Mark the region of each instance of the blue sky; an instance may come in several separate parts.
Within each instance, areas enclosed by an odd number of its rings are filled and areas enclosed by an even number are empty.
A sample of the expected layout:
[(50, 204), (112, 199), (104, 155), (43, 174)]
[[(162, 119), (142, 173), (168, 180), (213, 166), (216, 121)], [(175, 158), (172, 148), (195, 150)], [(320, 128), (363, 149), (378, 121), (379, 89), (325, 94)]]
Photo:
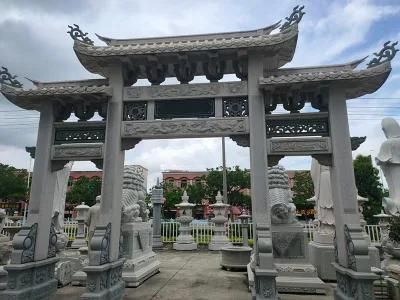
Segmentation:
[[(5, 65), (14, 73), (19, 75), (25, 86), (30, 84), (21, 78), (25, 76), (42, 81), (69, 80), (96, 77), (81, 66), (72, 49), (72, 42), (67, 33), (67, 25), (75, 23), (88, 32), (97, 45), (103, 44), (95, 38), (94, 32), (106, 36), (123, 38), (203, 33), (254, 29), (267, 26), (289, 15), (296, 4), (305, 5), (305, 15), (300, 25), (300, 32), (295, 57), (288, 66), (334, 64), (352, 61), (378, 51), (386, 40), (400, 40), (400, 0), (349, 0), (267, 1), (263, 0), (233, 1), (221, 0), (185, 1), (171, 0), (137, 1), (121, 0), (57, 1), (1, 0), (0, 5), (2, 16), (0, 23), (0, 65)], [(126, 154), (126, 163), (140, 164), (148, 168), (150, 173), (149, 184), (154, 183), (161, 170), (172, 169), (202, 170), (221, 164), (220, 139), (199, 139), (195, 140), (143, 141)], [(364, 98), (385, 98), (381, 99), (357, 99), (348, 102), (351, 134), (355, 136), (367, 136), (367, 140), (355, 153), (376, 155), (384, 136), (380, 128), (380, 119), (390, 115), (400, 119), (400, 58), (396, 57), (392, 63), (393, 72), (380, 91)], [(27, 145), (35, 145), (38, 114), (20, 111), (1, 96), (0, 101), (0, 162), (23, 168), (28, 166), (28, 156), (23, 149)], [(239, 147), (231, 141), (227, 141), (227, 164), (249, 167), (249, 150)], [(310, 169), (309, 158), (287, 158), (281, 161), (287, 169)], [(74, 169), (95, 169), (91, 163), (76, 163)]]

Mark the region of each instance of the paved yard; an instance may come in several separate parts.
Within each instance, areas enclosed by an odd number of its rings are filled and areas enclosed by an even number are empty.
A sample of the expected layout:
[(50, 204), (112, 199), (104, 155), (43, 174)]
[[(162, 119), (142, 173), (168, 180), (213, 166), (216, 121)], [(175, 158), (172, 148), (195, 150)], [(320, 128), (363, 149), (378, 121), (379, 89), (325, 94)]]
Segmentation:
[[(205, 251), (187, 252), (163, 251), (158, 253), (161, 264), (161, 272), (148, 280), (138, 288), (129, 288), (125, 289), (125, 300), (174, 300), (179, 299), (192, 300), (206, 300), (210, 299), (223, 300), (250, 300), (251, 298), (247, 288), (247, 280), (246, 273), (242, 272), (230, 272), (219, 269), (219, 253), (214, 253)], [(84, 287), (75, 287), (69, 286), (58, 290), (55, 300), (68, 300), (79, 299), (79, 295), (84, 291)], [(315, 300), (319, 299), (324, 300), (333, 300), (333, 295), (326, 296), (294, 295), (281, 295), (281, 300)]]

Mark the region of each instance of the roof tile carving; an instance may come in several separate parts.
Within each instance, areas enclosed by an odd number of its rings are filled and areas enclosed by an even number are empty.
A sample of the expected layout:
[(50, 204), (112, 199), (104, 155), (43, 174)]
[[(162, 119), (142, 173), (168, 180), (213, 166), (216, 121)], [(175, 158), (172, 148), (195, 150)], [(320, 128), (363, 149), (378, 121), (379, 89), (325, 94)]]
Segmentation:
[(103, 47), (87, 45), (75, 40), (74, 49), (78, 54), (82, 54), (90, 56), (108, 56), (135, 55), (154, 54), (178, 52), (203, 51), (242, 48), (261, 47), (277, 45), (292, 39), (297, 39), (298, 31), (298, 27), (296, 23), (286, 30), (276, 34), (267, 34), (263, 31), (256, 31), (251, 35), (240, 33), (236, 36), (233, 33), (226, 37), (224, 36), (229, 34), (211, 35), (202, 39), (173, 39), (169, 40), (165, 39), (159, 42), (154, 42), (150, 39), (141, 43), (132, 43), (112, 45)]
[(79, 41), (85, 44), (92, 45), (95, 43), (88, 37), (87, 38), (88, 33), (83, 33), (83, 32), (79, 27), (79, 25), (73, 23), (74, 27), (69, 25), (68, 28), (70, 28), (70, 31), (66, 32), (69, 33), (72, 39), (75, 40)]
[(370, 68), (378, 65), (383, 63), (391, 61), (399, 50), (394, 47), (399, 43), (395, 42), (390, 45), (391, 41), (387, 41), (384, 45), (384, 46), (378, 53), (374, 53), (375, 58), (374, 58), (367, 64), (368, 68)]
[(23, 85), (16, 79), (18, 77), (15, 75), (11, 75), (6, 67), (2, 67), (1, 66), (2, 70), (0, 70), (0, 84), (4, 84), (17, 88), (22, 88)]

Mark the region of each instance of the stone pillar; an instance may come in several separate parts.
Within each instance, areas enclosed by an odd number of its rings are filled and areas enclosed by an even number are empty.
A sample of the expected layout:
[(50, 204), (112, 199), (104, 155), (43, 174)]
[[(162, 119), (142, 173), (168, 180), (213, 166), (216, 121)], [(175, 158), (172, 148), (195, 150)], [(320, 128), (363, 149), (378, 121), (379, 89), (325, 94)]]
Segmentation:
[(57, 240), (54, 228), (51, 224), (51, 220), (53, 209), (53, 201), (55, 189), (56, 173), (52, 170), (51, 159), (51, 147), (53, 143), (53, 124), (54, 120), (53, 105), (50, 101), (41, 101), (40, 117), (32, 184), (30, 198), (28, 219), (25, 225), (21, 229), (19, 233), (14, 237), (13, 244), (14, 249), (11, 255), (11, 263), (4, 268), (8, 273), (8, 285), (6, 290), (0, 294), (0, 299), (50, 299), (57, 289), (57, 281), (54, 277), (54, 271), (57, 260), (56, 256), (56, 244)]
[(161, 239), (161, 207), (164, 201), (163, 198), (163, 190), (162, 186), (158, 185), (153, 189), (151, 197), (151, 201), (153, 205), (153, 225), (152, 223), (153, 231), (153, 248), (161, 248), (163, 247), (163, 243)]
[(89, 242), (89, 265), (83, 269), (87, 274), (87, 280), (86, 291), (81, 297), (81, 299), (93, 299), (100, 300), (113, 299), (122, 299), (124, 290), (124, 283), (122, 280), (122, 269), (124, 261), (120, 252), (120, 241), (122, 185), (124, 161), (124, 152), (121, 147), (121, 127), (123, 111), (123, 83), (122, 66), (118, 64), (109, 67), (109, 84), (113, 90), (113, 94), (108, 103), (104, 152), (102, 191), (102, 200), (100, 204), (100, 218), (93, 236)]
[(332, 195), (334, 203), (334, 212), (336, 229), (335, 240), (336, 261), (334, 264), (338, 284), (335, 292), (335, 296), (337, 300), (364, 299), (373, 299), (373, 281), (379, 277), (371, 272), (371, 266), (368, 253), (368, 243), (364, 237), (359, 218), (357, 202), (357, 192), (354, 175), (347, 111), (346, 104), (346, 100), (343, 87), (335, 86), (328, 91), (323, 89), (323, 97), (329, 97), (328, 105), (329, 111), (330, 133), (332, 141), (332, 162), (331, 173)]
[(259, 78), (263, 76), (264, 62), (264, 58), (262, 54), (258, 52), (252, 52), (248, 54), (248, 96), (249, 110), (250, 146), (251, 187), (252, 211), (254, 225), (254, 253), (251, 265), (251, 269), (254, 274), (254, 278), (255, 286), (252, 292), (254, 297), (258, 300), (271, 299), (278, 299), (278, 294), (276, 288), (276, 271), (273, 262), (272, 248), (271, 225), (270, 202), (268, 199), (268, 182), (266, 172), (268, 164), (267, 159), (266, 139), (265, 108), (263, 94), (260, 89), (258, 83)]
[(226, 246), (229, 246), (230, 244), (229, 240), (225, 233), (225, 226), (224, 226), (228, 219), (226, 216), (226, 210), (230, 205), (223, 203), (223, 197), (219, 191), (216, 197), (217, 202), (209, 206), (213, 208), (215, 217), (211, 220), (215, 223), (214, 234), (211, 239), (208, 249), (212, 251), (217, 251)]
[(241, 228), (242, 232), (243, 246), (247, 247), (248, 245), (249, 247), (248, 240), (248, 236), (249, 220), (250, 216), (245, 214), (241, 214), (239, 217), (239, 218), (241, 221)]
[(77, 212), (77, 216), (75, 220), (76, 220), (78, 224), (76, 225), (78, 226), (77, 233), (75, 240), (72, 242), (71, 247), (73, 249), (78, 249), (82, 247), (86, 247), (87, 245), (85, 230), (85, 221), (87, 217), (89, 210), (90, 207), (84, 204), (86, 203), (82, 202), (81, 204), (75, 207), (75, 211)]
[(180, 223), (179, 234), (175, 242), (173, 245), (173, 249), (183, 251), (193, 250), (197, 249), (197, 244), (194, 240), (193, 236), (191, 235), (191, 231), (190, 224), (193, 220), (192, 213), (193, 206), (196, 204), (189, 203), (188, 200), (189, 198), (185, 190), (182, 199), (182, 203), (175, 205), (179, 209), (180, 215), (176, 220)]

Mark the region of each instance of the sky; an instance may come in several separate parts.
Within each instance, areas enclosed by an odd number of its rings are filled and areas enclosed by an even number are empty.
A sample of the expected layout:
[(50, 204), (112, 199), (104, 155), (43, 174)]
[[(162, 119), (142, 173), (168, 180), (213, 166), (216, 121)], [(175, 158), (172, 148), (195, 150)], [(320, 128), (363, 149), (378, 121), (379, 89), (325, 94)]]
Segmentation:
[[(248, 30), (265, 27), (289, 16), (294, 5), (305, 5), (305, 15), (299, 26), (299, 37), (294, 58), (286, 67), (291, 67), (345, 63), (369, 55), (380, 50), (384, 42), (400, 40), (400, 0), (313, 0), (303, 1), (281, 0), (248, 0), (244, 1), (230, 0), (188, 0), (184, 1), (172, 0), (134, 0), (71, 0), (67, 1), (57, 0), (0, 0), (0, 66), (6, 66), (13, 74), (17, 74), (26, 87), (30, 86), (25, 77), (41, 81), (77, 80), (98, 77), (83, 69), (72, 48), (73, 42), (67, 33), (67, 25), (78, 24), (99, 45), (105, 45), (95, 37), (95, 33), (113, 38), (130, 38)], [(152, 186), (163, 170), (203, 170), (222, 165), (221, 138), (207, 139), (155, 140), (142, 141), (132, 150), (126, 152), (124, 164), (140, 164), (149, 170), (148, 187)], [(353, 155), (362, 154), (375, 156), (385, 138), (380, 126), (381, 118), (391, 116), (400, 120), (400, 60), (400, 54), (392, 62), (393, 71), (387, 81), (377, 93), (347, 101), (351, 136), (366, 136), (367, 140)], [(28, 168), (29, 156), (24, 147), (36, 145), (38, 113), (30, 111), (23, 111), (0, 96), (0, 163), (13, 165), (18, 168)], [(226, 148), (227, 165), (249, 168), (249, 149), (238, 146), (228, 138)], [(281, 159), (281, 164), (288, 169), (310, 169), (310, 157), (298, 157)], [(74, 170), (96, 170), (91, 162), (78, 162), (74, 164)], [(226, 76), (223, 80), (231, 80), (233, 76)]]

